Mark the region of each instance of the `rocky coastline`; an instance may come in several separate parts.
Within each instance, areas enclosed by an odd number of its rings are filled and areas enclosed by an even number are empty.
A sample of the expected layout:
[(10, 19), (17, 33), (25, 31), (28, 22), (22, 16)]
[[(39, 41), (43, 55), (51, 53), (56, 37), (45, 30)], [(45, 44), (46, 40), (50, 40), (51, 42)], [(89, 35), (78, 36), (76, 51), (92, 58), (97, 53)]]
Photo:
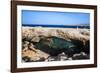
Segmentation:
[(47, 61), (45, 62), (53, 61), (57, 61), (74, 60), (82, 60), (89, 59), (90, 51), (89, 53), (90, 49), (89, 45), (90, 43), (90, 34), (89, 29), (84, 28), (86, 29), (78, 28), (80, 29), (74, 28), (51, 28), (35, 27), (22, 27), (22, 62), (36, 62)]

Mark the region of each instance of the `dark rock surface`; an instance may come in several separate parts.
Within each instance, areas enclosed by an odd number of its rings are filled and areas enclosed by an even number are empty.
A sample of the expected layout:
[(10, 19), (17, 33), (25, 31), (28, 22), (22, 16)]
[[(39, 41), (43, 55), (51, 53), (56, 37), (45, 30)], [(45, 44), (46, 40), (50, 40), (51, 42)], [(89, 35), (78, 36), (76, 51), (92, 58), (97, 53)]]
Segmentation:
[(35, 46), (35, 48), (39, 48), (38, 49), (43, 51), (51, 55), (52, 56), (56, 56), (61, 53), (63, 52), (69, 56), (73, 56), (73, 54), (78, 53), (80, 53), (82, 51), (83, 43), (81, 41), (77, 40), (72, 40), (68, 41), (61, 38), (55, 37), (48, 37), (41, 39)]

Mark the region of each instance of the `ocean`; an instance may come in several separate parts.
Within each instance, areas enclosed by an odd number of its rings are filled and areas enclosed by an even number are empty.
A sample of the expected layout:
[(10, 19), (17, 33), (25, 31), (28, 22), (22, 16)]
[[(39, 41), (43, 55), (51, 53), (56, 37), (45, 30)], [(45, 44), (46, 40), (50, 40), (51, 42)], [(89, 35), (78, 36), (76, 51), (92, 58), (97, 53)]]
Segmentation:
[(40, 27), (38, 26), (43, 27), (49, 27), (47, 28), (51, 27), (55, 27), (54, 28), (56, 27), (65, 28), (88, 28), (89, 30), (90, 26), (88, 25), (38, 25), (40, 24), (37, 25), (33, 24), (35, 25), (31, 24), (22, 24), (22, 26), (28, 27), (26, 26), (31, 27)]

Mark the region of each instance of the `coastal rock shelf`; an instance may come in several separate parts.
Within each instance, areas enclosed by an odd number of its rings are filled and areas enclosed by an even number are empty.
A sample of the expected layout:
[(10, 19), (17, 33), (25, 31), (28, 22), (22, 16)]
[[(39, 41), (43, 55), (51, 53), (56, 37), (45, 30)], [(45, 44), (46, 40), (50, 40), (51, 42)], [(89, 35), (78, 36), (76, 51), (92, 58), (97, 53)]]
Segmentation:
[(70, 60), (74, 60), (89, 59), (89, 50), (90, 52), (89, 47), (90, 46), (89, 44), (90, 42), (89, 43), (90, 36), (89, 38), (90, 34), (89, 29), (84, 28), (86, 29), (78, 28), (80, 29), (74, 28), (47, 28), (43, 27), (45, 28), (39, 27), (22, 27), (22, 62), (32, 62), (49, 61), (61, 61)]

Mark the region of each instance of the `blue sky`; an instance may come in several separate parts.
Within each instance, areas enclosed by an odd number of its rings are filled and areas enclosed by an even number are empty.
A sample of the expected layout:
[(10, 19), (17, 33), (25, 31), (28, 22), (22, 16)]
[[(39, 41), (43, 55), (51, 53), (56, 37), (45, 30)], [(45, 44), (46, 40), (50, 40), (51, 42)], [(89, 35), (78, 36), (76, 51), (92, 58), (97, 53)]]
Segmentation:
[(48, 11), (50, 12), (46, 11), (38, 11), (26, 10), (22, 10), (22, 24), (25, 24), (23, 25), (27, 24), (28, 25), (29, 24), (36, 25), (34, 24), (38, 25), (42, 24), (40, 25), (78, 25), (76, 24), (80, 25), (79, 24), (85, 25), (83, 24), (90, 24), (90, 14), (89, 13), (85, 13), (71, 12), (54, 12)]

